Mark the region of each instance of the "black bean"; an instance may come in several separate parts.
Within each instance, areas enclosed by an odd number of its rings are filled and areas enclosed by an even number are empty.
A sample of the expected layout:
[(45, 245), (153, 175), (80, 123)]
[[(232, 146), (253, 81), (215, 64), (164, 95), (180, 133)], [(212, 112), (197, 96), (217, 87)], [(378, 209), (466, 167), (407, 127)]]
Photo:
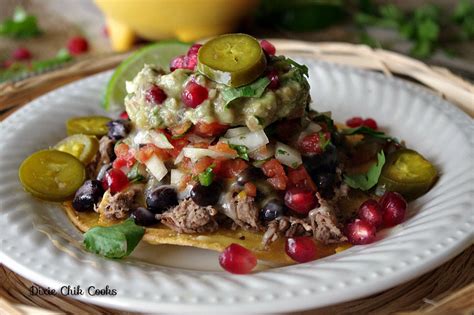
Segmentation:
[(317, 174), (314, 178), (315, 183), (322, 197), (327, 199), (332, 197), (334, 193), (334, 189), (336, 182), (336, 176), (334, 173), (330, 173), (324, 172), (326, 173), (321, 173)]
[(244, 183), (250, 182), (254, 182), (260, 178), (264, 177), (263, 171), (259, 168), (253, 167), (249, 167), (239, 173), (237, 177), (237, 183), (242, 186), (246, 184)]
[(159, 221), (155, 218), (155, 214), (149, 210), (143, 207), (140, 207), (133, 211), (130, 217), (134, 219), (135, 223), (136, 224), (142, 226), (149, 226), (157, 223)]
[(281, 200), (277, 199), (274, 198), (267, 201), (265, 205), (263, 207), (260, 212), (260, 217), (262, 221), (267, 221), (265, 222), (271, 221), (283, 215), (284, 215), (285, 208), (284, 204)]
[(177, 193), (174, 187), (166, 185), (164, 185), (153, 189), (148, 192), (146, 199), (147, 208), (154, 213), (162, 213), (172, 207), (178, 205), (178, 200)]
[(107, 123), (108, 129), (108, 137), (115, 140), (119, 140), (125, 138), (131, 130), (131, 126), (130, 121), (126, 120), (114, 120)]
[(210, 186), (206, 186), (199, 184), (194, 185), (190, 193), (191, 199), (197, 204), (201, 206), (207, 206), (214, 205), (218, 202), (222, 188), (220, 184), (214, 181)]
[(94, 205), (98, 203), (103, 195), (104, 194), (104, 190), (102, 186), (100, 181), (96, 180), (87, 180), (76, 192), (75, 196), (72, 203), (73, 208), (77, 211), (81, 212), (86, 211), (90, 211), (94, 209)]

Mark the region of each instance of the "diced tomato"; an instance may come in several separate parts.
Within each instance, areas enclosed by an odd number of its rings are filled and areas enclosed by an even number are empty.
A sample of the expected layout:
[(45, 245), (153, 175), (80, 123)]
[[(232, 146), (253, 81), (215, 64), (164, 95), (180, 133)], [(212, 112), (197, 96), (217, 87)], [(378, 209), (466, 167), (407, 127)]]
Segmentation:
[(237, 155), (237, 151), (231, 148), (228, 143), (223, 142), (219, 141), (218, 143), (213, 146), (209, 146), (209, 149), (223, 153), (225, 153), (233, 155)]
[(137, 153), (136, 154), (136, 159), (140, 161), (142, 163), (144, 163), (154, 155), (155, 155), (164, 161), (169, 160), (170, 156), (166, 150), (162, 149), (159, 148), (152, 144), (146, 144), (145, 146), (141, 147)]
[(263, 173), (268, 177), (267, 181), (274, 186), (275, 189), (280, 190), (285, 190), (288, 182), (288, 178), (285, 173), (284, 169), (280, 162), (276, 159), (272, 159), (263, 164), (262, 169)]
[(267, 180), (275, 189), (280, 190), (285, 190), (287, 186), (287, 177), (277, 176), (276, 177), (272, 177), (267, 179)]
[(225, 178), (232, 178), (236, 176), (242, 171), (248, 167), (248, 165), (244, 160), (240, 159), (231, 159), (227, 160), (223, 160), (218, 167), (214, 168), (214, 173), (219, 176)]
[(257, 194), (257, 189), (255, 185), (251, 182), (248, 182), (244, 184), (244, 189), (247, 195), (251, 197), (255, 197)]
[(313, 191), (317, 191), (317, 187), (313, 181), (303, 165), (302, 165), (295, 169), (289, 169), (288, 172), (288, 184), (290, 188), (296, 187), (304, 189)]
[[(136, 151), (131, 148), (125, 143), (122, 142), (114, 146), (114, 151), (117, 157), (113, 165), (114, 168), (119, 169), (122, 167), (132, 167), (135, 163), (136, 161), (135, 156), (135, 152)], [(120, 167), (118, 166), (121, 165)]]
[(214, 137), (222, 134), (230, 127), (227, 125), (221, 124), (218, 122), (206, 123), (202, 122), (198, 122), (194, 127), (193, 131), (196, 134), (203, 137)]
[(180, 153), (185, 146), (188, 145), (189, 142), (187, 138), (185, 136), (184, 138), (176, 139), (171, 139), (169, 140), (170, 142), (174, 147), (173, 149), (169, 149), (168, 152), (173, 158), (176, 158)]
[(195, 163), (195, 164), (193, 168), (193, 174), (196, 175), (197, 175), (205, 171), (209, 166), (213, 164), (214, 160), (211, 158), (206, 156), (201, 158)]

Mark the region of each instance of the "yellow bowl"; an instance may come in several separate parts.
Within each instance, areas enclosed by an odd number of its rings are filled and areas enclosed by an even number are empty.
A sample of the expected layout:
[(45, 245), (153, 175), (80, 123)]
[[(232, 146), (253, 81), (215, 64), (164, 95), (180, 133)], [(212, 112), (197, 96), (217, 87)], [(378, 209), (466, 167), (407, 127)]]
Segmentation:
[(120, 51), (128, 50), (133, 44), (136, 35), (149, 40), (155, 40), (173, 38), (188, 42), (203, 38), (233, 31), (241, 19), (251, 13), (259, 5), (259, 0), (95, 0), (96, 4), (105, 13), (110, 38), (114, 49)]

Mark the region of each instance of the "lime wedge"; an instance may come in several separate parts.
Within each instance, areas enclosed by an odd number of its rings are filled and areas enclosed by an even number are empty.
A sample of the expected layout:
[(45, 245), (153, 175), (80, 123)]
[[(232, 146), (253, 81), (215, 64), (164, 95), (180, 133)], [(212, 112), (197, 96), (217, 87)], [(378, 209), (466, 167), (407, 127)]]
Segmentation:
[(204, 44), (200, 49), (198, 55), (198, 70), (212, 80), (234, 87), (245, 85), (257, 79), (264, 71), (266, 67), (266, 59), (263, 51), (259, 43), (254, 37), (244, 34), (226, 34), (214, 38)]
[(107, 110), (114, 110), (123, 108), (124, 99), (126, 95), (125, 82), (133, 79), (136, 74), (143, 68), (144, 64), (154, 64), (161, 67), (165, 70), (169, 70), (170, 61), (175, 57), (186, 53), (190, 46), (190, 44), (176, 41), (162, 41), (142, 48), (134, 53), (122, 62), (116, 69), (108, 83), (103, 103), (103, 107)]

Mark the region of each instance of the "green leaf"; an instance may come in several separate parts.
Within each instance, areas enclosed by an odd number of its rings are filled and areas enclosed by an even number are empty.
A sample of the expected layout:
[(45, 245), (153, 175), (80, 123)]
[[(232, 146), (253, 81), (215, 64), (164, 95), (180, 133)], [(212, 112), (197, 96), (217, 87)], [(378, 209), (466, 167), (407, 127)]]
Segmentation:
[(439, 33), (439, 25), (432, 20), (426, 20), (420, 23), (419, 23), (417, 28), (418, 38), (420, 40), (433, 41), (437, 40)]
[(198, 179), (201, 185), (206, 186), (208, 186), (212, 184), (214, 177), (214, 175), (213, 170), (216, 165), (215, 164), (211, 164), (210, 166), (206, 168), (206, 170), (198, 175)]
[(366, 174), (344, 175), (344, 182), (348, 185), (353, 188), (358, 189), (365, 191), (369, 190), (376, 185), (380, 176), (383, 167), (385, 163), (385, 156), (383, 152), (384, 151), (380, 151), (377, 156), (377, 162), (373, 165), (371, 167)]
[(249, 162), (248, 149), (245, 145), (237, 145), (229, 144), (230, 148), (231, 148), (237, 151), (239, 157)]
[(418, 58), (426, 58), (430, 56), (433, 50), (433, 47), (432, 42), (428, 41), (417, 41), (409, 53)]
[(404, 15), (403, 11), (396, 6), (392, 4), (386, 4), (388, 5), (384, 5), (380, 6), (379, 10), (381, 17), (396, 22), (400, 21), (404, 19)]
[(229, 103), (236, 99), (243, 97), (253, 97), (258, 98), (262, 96), (267, 86), (270, 84), (270, 80), (265, 76), (247, 85), (236, 88), (232, 88), (230, 87), (226, 88), (222, 91), (222, 95), (225, 102), (223, 106), (228, 106)]
[(390, 140), (398, 143), (398, 140), (385, 134), (384, 132), (378, 131), (368, 127), (364, 126), (359, 126), (361, 127), (343, 129), (341, 132), (342, 135), (352, 135), (359, 134), (371, 136), (376, 138)]
[(86, 250), (108, 258), (122, 258), (129, 255), (139, 243), (145, 232), (145, 228), (136, 225), (133, 219), (128, 219), (122, 223), (116, 225), (105, 227), (96, 226), (92, 228), (84, 234), (84, 243)]
[(8, 37), (17, 39), (33, 37), (37, 36), (41, 34), (41, 32), (38, 26), (36, 17), (32, 15), (28, 15), (26, 11), (22, 7), (17, 7), (14, 12), (12, 19), (7, 19), (0, 23), (0, 35)]
[(331, 143), (330, 138), (326, 138), (325, 134), (324, 133), (320, 131), (319, 134), (320, 139), (321, 143), (320, 146), (323, 151), (325, 150), (327, 146)]
[(57, 54), (56, 57), (49, 59), (37, 61), (33, 61), (32, 64), (32, 69), (30, 69), (34, 72), (40, 72), (52, 69), (52, 68), (57, 67), (66, 63), (72, 60), (73, 60), (73, 58), (66, 49), (60, 49)]

